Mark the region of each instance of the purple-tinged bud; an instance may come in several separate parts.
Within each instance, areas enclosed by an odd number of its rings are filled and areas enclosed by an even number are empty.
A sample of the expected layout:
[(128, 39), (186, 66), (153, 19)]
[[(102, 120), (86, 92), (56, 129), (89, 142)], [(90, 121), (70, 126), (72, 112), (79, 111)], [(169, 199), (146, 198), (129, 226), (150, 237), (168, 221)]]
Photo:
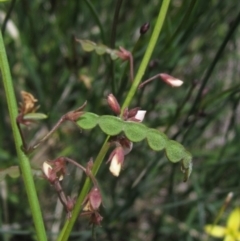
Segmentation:
[(75, 205), (75, 199), (73, 199), (68, 196), (67, 198), (67, 202), (66, 207), (69, 213), (70, 212), (73, 210), (73, 209)]
[(123, 139), (122, 137), (119, 141), (119, 142), (123, 148), (124, 152), (124, 155), (127, 155), (132, 149), (133, 145), (134, 144), (125, 137)]
[(117, 100), (113, 94), (109, 94), (107, 99), (108, 103), (108, 104), (112, 110), (116, 115), (120, 115), (121, 111), (120, 106)]
[(74, 122), (78, 120), (84, 113), (82, 110), (84, 109), (87, 104), (87, 102), (84, 103), (84, 104), (77, 109), (69, 112), (68, 113), (64, 115), (64, 118), (65, 120), (74, 121)]
[(180, 87), (183, 83), (183, 81), (179, 79), (177, 79), (174, 77), (164, 73), (162, 73), (159, 75), (164, 82), (173, 87)]
[(102, 199), (101, 194), (98, 188), (96, 187), (94, 187), (89, 193), (85, 199), (83, 203), (84, 207), (83, 209), (84, 211), (88, 211), (92, 212), (98, 210), (102, 202)]
[(127, 119), (128, 117), (128, 119), (131, 118), (135, 117), (138, 112), (140, 109), (140, 107), (136, 107), (134, 108), (129, 110), (128, 113)]
[(149, 29), (150, 28), (150, 24), (149, 23), (145, 23), (141, 26), (140, 30), (140, 34), (142, 35), (146, 33)]
[(95, 187), (90, 191), (89, 196), (89, 201), (93, 210), (98, 210), (102, 202), (102, 199), (101, 194), (98, 188), (96, 187)]
[(124, 60), (129, 60), (131, 57), (131, 53), (122, 47), (119, 47), (120, 51), (117, 51), (117, 56), (123, 60), (126, 61)]

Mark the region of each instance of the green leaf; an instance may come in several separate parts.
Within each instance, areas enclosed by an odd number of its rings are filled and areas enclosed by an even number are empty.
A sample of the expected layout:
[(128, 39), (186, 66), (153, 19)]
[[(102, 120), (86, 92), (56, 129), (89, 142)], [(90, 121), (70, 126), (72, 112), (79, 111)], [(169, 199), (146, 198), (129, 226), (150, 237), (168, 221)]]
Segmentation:
[(140, 123), (134, 122), (124, 122), (123, 129), (124, 132), (126, 136), (130, 141), (135, 142), (139, 142), (146, 138), (147, 133), (148, 129), (146, 126)]
[(7, 175), (8, 175), (13, 178), (16, 178), (20, 176), (20, 170), (18, 166), (11, 166), (11, 167), (1, 170), (0, 171), (0, 181), (2, 181), (6, 176)]
[(46, 119), (48, 116), (42, 113), (29, 113), (25, 115), (24, 115), (23, 119), (26, 120), (39, 120)]
[(185, 148), (179, 143), (175, 141), (171, 140), (169, 140), (165, 151), (166, 153), (166, 155), (169, 160), (170, 161), (174, 163), (181, 161), (185, 157), (186, 153)]
[(166, 146), (168, 142), (168, 137), (163, 133), (155, 129), (149, 129), (147, 133), (147, 140), (149, 147), (155, 151), (159, 151), (164, 149)]
[(90, 112), (87, 112), (83, 114), (76, 123), (81, 127), (81, 128), (86, 130), (91, 129), (95, 127), (97, 125), (99, 116), (95, 114)]
[(95, 51), (96, 43), (93, 42), (89, 40), (80, 40), (80, 39), (76, 41), (80, 42), (81, 45), (84, 51), (89, 52), (93, 51), (94, 49)]
[(116, 50), (112, 50), (110, 53), (110, 56), (112, 60), (115, 60), (119, 58), (117, 54), (117, 51)]
[(99, 55), (101, 55), (107, 52), (108, 47), (104, 45), (100, 44), (96, 46), (95, 49), (96, 53)]
[(122, 131), (123, 127), (123, 122), (120, 118), (112, 116), (104, 115), (99, 118), (99, 122), (98, 123), (102, 131), (106, 134), (112, 136), (119, 134)]
[(102, 44), (97, 44), (89, 40), (85, 40), (77, 39), (75, 40), (80, 43), (84, 51), (89, 52), (95, 50), (98, 55), (109, 54), (112, 60), (116, 60), (118, 57), (117, 52), (118, 54), (118, 50), (115, 50), (108, 47)]

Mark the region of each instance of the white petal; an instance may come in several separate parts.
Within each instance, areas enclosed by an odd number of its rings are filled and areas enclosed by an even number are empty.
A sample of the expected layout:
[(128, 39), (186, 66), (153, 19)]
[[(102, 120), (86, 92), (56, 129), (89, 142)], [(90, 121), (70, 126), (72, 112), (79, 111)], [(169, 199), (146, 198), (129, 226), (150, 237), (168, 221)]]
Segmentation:
[(49, 169), (52, 169), (51, 164), (50, 166), (47, 162), (43, 162), (43, 166), (42, 167), (43, 172), (47, 178), (48, 176), (49, 178)]
[(115, 154), (113, 158), (111, 161), (111, 163), (109, 169), (111, 173), (115, 176), (119, 176), (119, 174), (121, 170), (121, 163), (119, 163), (117, 158)]
[(171, 86), (174, 87), (178, 87), (182, 85), (183, 83), (183, 81), (178, 79), (169, 79), (168, 81)]
[(135, 118), (141, 122), (142, 122), (145, 116), (146, 112), (145, 110), (139, 110), (135, 116)]

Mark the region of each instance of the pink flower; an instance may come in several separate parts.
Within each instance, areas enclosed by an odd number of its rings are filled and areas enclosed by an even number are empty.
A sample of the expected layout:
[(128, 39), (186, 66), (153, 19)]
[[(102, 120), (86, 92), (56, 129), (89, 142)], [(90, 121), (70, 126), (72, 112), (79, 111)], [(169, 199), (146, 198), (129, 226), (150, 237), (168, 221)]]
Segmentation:
[(180, 87), (183, 83), (183, 81), (167, 74), (163, 73), (161, 73), (160, 76), (163, 81), (173, 87)]
[(124, 160), (124, 150), (122, 146), (117, 146), (110, 155), (108, 162), (111, 161), (109, 169), (111, 173), (115, 176), (119, 176)]
[(135, 116), (135, 119), (139, 120), (139, 122), (142, 122), (144, 119), (146, 112), (145, 110), (138, 110)]

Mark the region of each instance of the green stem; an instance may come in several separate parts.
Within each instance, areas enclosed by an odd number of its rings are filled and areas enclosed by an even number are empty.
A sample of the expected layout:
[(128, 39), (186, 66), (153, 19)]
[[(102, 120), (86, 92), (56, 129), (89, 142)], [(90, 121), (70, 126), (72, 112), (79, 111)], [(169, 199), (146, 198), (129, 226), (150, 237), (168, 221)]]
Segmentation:
[[(135, 79), (131, 88), (122, 107), (122, 110), (129, 105), (136, 91), (150, 59), (152, 53), (155, 46), (163, 24), (166, 15), (170, 0), (163, 0), (154, 30), (153, 31), (148, 47), (142, 61)], [(87, 178), (82, 189), (75, 206), (70, 220), (67, 220), (57, 240), (60, 241), (67, 241), (73, 226), (77, 218), (82, 207), (82, 203), (87, 194), (90, 189), (91, 183), (89, 178)], [(92, 172), (95, 176), (109, 148), (108, 141), (109, 137), (107, 137), (95, 161)]]
[[(73, 226), (76, 220), (77, 219), (82, 208), (82, 204), (86, 196), (90, 189), (91, 185), (91, 183), (90, 178), (87, 178), (82, 189), (80, 194), (75, 205), (74, 210), (73, 210), (71, 219), (66, 221), (66, 222), (57, 240), (60, 241), (67, 241), (70, 234)], [(92, 174), (95, 176), (96, 175), (109, 148), (109, 146), (108, 141), (109, 137), (107, 137), (94, 163), (94, 165), (92, 170)]]
[(33, 218), (34, 223), (36, 230), (38, 240), (43, 241), (47, 240), (45, 229), (40, 208), (31, 170), (30, 164), (28, 159), (21, 149), (22, 144), (22, 140), (16, 123), (16, 118), (18, 114), (17, 106), (10, 71), (6, 53), (3, 40), (1, 30), (0, 32), (0, 67), (2, 75), (3, 83), (6, 95), (9, 112), (10, 118), (17, 154), (19, 161), (21, 171), (24, 182), (31, 211)]
[(163, 0), (163, 2), (158, 16), (157, 21), (155, 26), (150, 40), (146, 51), (140, 66), (138, 70), (138, 72), (136, 76), (125, 100), (122, 107), (122, 111), (127, 107), (129, 106), (133, 98), (146, 69), (157, 41), (163, 25), (166, 15), (170, 1), (171, 0)]

